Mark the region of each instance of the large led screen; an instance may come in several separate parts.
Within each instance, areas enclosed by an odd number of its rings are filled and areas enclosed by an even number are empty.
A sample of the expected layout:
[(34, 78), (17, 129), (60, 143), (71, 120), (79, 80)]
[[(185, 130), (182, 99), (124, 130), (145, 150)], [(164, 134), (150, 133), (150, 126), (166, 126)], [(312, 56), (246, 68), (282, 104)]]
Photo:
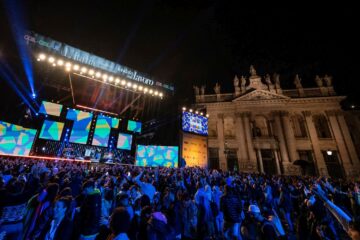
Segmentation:
[(47, 120), (44, 121), (39, 137), (39, 138), (51, 140), (59, 141), (61, 137), (63, 130), (64, 124), (63, 122), (59, 122)]
[(151, 145), (147, 146), (142, 145), (138, 145), (137, 147), (136, 156), (136, 160), (135, 164), (138, 166), (156, 166), (173, 167), (177, 167), (178, 165), (178, 147), (176, 146), (155, 146)]
[(194, 133), (202, 135), (208, 135), (208, 118), (207, 118), (203, 116), (188, 112), (183, 112), (182, 121), (182, 130), (188, 132)]
[(117, 148), (120, 149), (127, 150), (131, 150), (132, 142), (132, 135), (123, 133), (119, 133), (117, 145)]
[(40, 107), (39, 112), (40, 113), (48, 115), (56, 116), (60, 116), (63, 106), (63, 105), (53, 103), (49, 102), (43, 101)]
[(74, 121), (70, 137), (69, 142), (82, 144), (86, 144), (87, 142), (88, 137), (92, 120), (93, 114), (89, 112), (86, 112), (73, 109), (69, 109), (67, 113), (66, 119)]
[(106, 116), (99, 115), (97, 118), (95, 130), (92, 142), (92, 145), (98, 146), (107, 147), (110, 135), (111, 128), (118, 128), (119, 123), (119, 119)]
[(24, 128), (20, 126), (0, 121), (0, 154), (13, 155), (28, 156), (30, 152), (32, 146), (37, 132), (35, 129), (30, 129)]
[(130, 120), (128, 120), (127, 130), (130, 131), (139, 133), (141, 132), (141, 128), (142, 126), (141, 122), (134, 121)]

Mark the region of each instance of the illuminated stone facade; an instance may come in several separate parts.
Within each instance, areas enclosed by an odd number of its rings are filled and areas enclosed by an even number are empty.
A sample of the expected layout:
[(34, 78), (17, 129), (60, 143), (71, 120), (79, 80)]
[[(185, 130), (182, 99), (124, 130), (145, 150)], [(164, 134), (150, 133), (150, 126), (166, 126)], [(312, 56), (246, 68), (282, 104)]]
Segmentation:
[[(209, 135), (208, 139), (209, 155), (209, 167), (230, 170), (236, 169), (247, 172), (260, 172), (272, 174), (302, 174), (343, 177), (359, 176), (360, 165), (357, 151), (356, 142), (360, 140), (351, 135), (348, 123), (359, 129), (360, 123), (359, 117), (342, 110), (340, 103), (345, 97), (336, 95), (332, 85), (332, 79), (327, 75), (323, 77), (315, 76), (316, 88), (303, 88), (298, 74), (294, 79), (295, 89), (287, 90), (281, 89), (279, 75), (261, 77), (257, 75), (255, 69), (251, 66), (249, 78), (242, 77), (233, 79), (234, 93), (221, 93), (220, 84), (216, 85), (214, 89), (215, 94), (206, 94), (202, 91), (195, 91), (196, 97), (195, 109), (205, 109), (209, 115)], [(303, 163), (301, 168), (297, 163)]]

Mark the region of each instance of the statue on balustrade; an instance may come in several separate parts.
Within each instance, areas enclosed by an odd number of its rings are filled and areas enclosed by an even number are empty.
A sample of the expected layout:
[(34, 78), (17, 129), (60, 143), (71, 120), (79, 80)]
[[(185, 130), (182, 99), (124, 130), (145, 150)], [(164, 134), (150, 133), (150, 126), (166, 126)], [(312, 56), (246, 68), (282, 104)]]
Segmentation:
[(196, 96), (200, 95), (199, 94), (199, 87), (194, 85), (193, 88)]
[(321, 78), (317, 75), (316, 74), (315, 81), (318, 87), (323, 87), (323, 83), (322, 78)]
[(257, 75), (257, 73), (253, 65), (251, 65), (250, 68), (250, 76), (252, 77), (256, 77)]
[(220, 94), (220, 88), (221, 88), (220, 84), (216, 83), (215, 88), (214, 86), (214, 90), (216, 94)]
[(294, 85), (295, 85), (297, 89), (302, 88), (303, 88), (301, 83), (301, 79), (297, 73), (294, 80)]
[(332, 77), (326, 74), (324, 77), (324, 81), (327, 87), (331, 87), (332, 85)]
[(202, 85), (200, 89), (200, 94), (203, 95), (205, 94), (205, 90), (206, 86), (204, 85)]

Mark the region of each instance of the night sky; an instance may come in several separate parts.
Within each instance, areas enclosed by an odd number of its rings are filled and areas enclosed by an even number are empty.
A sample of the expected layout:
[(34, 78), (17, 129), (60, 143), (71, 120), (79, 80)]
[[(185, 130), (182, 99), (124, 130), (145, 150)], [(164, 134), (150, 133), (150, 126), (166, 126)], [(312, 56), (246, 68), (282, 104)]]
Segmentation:
[[(233, 92), (232, 80), (235, 74), (249, 76), (249, 65), (254, 65), (259, 75), (279, 73), (283, 88), (293, 88), (293, 76), (298, 73), (302, 79), (304, 87), (315, 87), (314, 79), (316, 74), (322, 75), (329, 74), (333, 76), (335, 89), (339, 94), (349, 96), (348, 104), (359, 103), (357, 97), (358, 73), (357, 52), (359, 41), (358, 33), (359, 25), (358, 12), (355, 7), (327, 9), (303, 8), (273, 8), (247, 7), (235, 4), (236, 1), (201, 1), (179, 0), (163, 1), (159, 0), (103, 1), (89, 1), (79, 4), (45, 0), (43, 1), (25, 1), (23, 14), (28, 29), (81, 49), (120, 63), (144, 73), (161, 82), (175, 84), (176, 93), (173, 98), (179, 105), (194, 103), (192, 85), (207, 85), (206, 93), (213, 93), (213, 87), (217, 81), (221, 84), (223, 92)], [(6, 16), (1, 14), (1, 31), (0, 50), (2, 58), (9, 59), (18, 53), (13, 50), (12, 36)]]

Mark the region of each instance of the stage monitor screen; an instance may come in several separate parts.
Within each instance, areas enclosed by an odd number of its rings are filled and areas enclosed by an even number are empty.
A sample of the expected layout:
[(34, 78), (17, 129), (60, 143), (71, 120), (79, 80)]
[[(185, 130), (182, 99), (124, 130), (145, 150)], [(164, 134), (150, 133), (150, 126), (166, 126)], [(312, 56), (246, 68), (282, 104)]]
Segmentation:
[(119, 119), (101, 115), (100, 114), (97, 118), (95, 130), (92, 142), (92, 145), (96, 146), (107, 147), (110, 135), (111, 128), (118, 128), (119, 123)]
[(202, 135), (208, 135), (208, 118), (203, 116), (188, 112), (183, 112), (182, 121), (182, 130), (184, 131)]
[(119, 133), (118, 139), (117, 146), (118, 149), (129, 150), (131, 150), (132, 144), (132, 136), (131, 134)]
[(45, 120), (42, 126), (41, 132), (40, 133), (39, 138), (43, 139), (59, 141), (63, 132), (64, 124), (63, 122), (59, 122), (47, 120)]
[(93, 114), (89, 112), (86, 112), (73, 109), (69, 109), (67, 113), (66, 119), (74, 121), (70, 137), (69, 142), (82, 144), (86, 144), (87, 142), (88, 137), (91, 125), (92, 117), (93, 119)]
[(138, 145), (137, 147), (136, 156), (136, 160), (135, 165), (140, 166), (151, 166), (151, 167), (155, 166), (174, 167), (178, 167), (178, 147), (176, 146), (157, 146), (151, 145), (147, 146), (143, 145)]
[(0, 121), (0, 154), (10, 155), (29, 156), (30, 151), (32, 147), (37, 131), (34, 129), (30, 129), (24, 128), (20, 126), (5, 122)]
[(130, 131), (134, 132), (141, 133), (141, 128), (142, 126), (141, 122), (133, 121), (132, 120), (128, 120), (127, 130)]
[(50, 102), (42, 101), (42, 103), (40, 107), (39, 112), (40, 113), (48, 115), (56, 116), (60, 116), (63, 106), (64, 105), (52, 103)]

